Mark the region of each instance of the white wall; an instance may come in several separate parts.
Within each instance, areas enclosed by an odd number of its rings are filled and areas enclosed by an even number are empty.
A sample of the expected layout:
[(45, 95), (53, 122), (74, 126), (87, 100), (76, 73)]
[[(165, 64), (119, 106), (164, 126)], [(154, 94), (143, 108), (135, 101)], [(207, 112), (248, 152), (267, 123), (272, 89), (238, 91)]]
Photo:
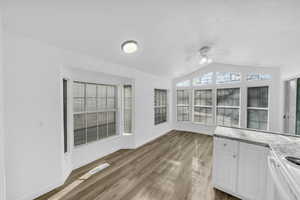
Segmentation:
[(4, 67), (5, 83), (5, 91), (6, 147), (6, 153), (7, 183), (7, 200), (30, 199), (52, 189), (62, 183), (65, 176), (63, 147), (62, 142), (61, 123), (61, 111), (60, 86), (61, 70), (66, 67), (79, 68), (86, 71), (100, 72), (134, 79), (135, 83), (135, 132), (133, 137), (121, 137), (111, 138), (106, 141), (97, 142), (72, 151), (72, 169), (116, 150), (130, 146), (137, 147), (171, 130), (171, 116), (168, 122), (154, 127), (154, 119), (153, 98), (154, 88), (166, 88), (171, 92), (171, 80), (147, 74), (130, 68), (101, 61), (90, 57), (69, 52), (32, 39), (26, 38), (17, 34), (6, 31), (5, 36), (5, 63)]
[(5, 162), (4, 153), (4, 118), (3, 120), (4, 112), (4, 104), (3, 100), (4, 100), (3, 94), (4, 94), (3, 90), (4, 88), (3, 83), (4, 85), (3, 77), (4, 79), (3, 72), (3, 28), (1, 10), (0, 12), (0, 198), (1, 200), (3, 199), (4, 200), (6, 195), (5, 182), (6, 182), (5, 175), (5, 167), (4, 160)]
[[(270, 131), (281, 132), (281, 126), (280, 122), (281, 118), (280, 113), (280, 98), (277, 97), (280, 95), (280, 72), (279, 68), (264, 67), (258, 67), (240, 66), (224, 64), (216, 63), (212, 63), (192, 73), (188, 74), (184, 76), (173, 79), (173, 87), (174, 91), (176, 91), (176, 83), (182, 81), (189, 79), (191, 80), (196, 77), (200, 76), (209, 72), (241, 72), (242, 79), (240, 83), (228, 84), (212, 85), (208, 85), (201, 88), (210, 88), (214, 89), (222, 87), (240, 87), (241, 95), (241, 105), (246, 105), (247, 99), (247, 87), (252, 86), (269, 86), (269, 127)], [(213, 134), (216, 127), (215, 125), (208, 126), (195, 123), (191, 121), (187, 122), (177, 122), (176, 115), (176, 92), (173, 93), (173, 111), (173, 125), (175, 129), (195, 132), (207, 134)], [(272, 81), (246, 81), (245, 76), (251, 72), (256, 72), (270, 74), (272, 75)], [(246, 122), (247, 114), (246, 106), (241, 106), (240, 114), (240, 125), (243, 129), (247, 126)], [(190, 90), (192, 95), (193, 87), (185, 88)], [(192, 112), (190, 112), (190, 119), (192, 119)], [(215, 105), (212, 109), (215, 110)]]

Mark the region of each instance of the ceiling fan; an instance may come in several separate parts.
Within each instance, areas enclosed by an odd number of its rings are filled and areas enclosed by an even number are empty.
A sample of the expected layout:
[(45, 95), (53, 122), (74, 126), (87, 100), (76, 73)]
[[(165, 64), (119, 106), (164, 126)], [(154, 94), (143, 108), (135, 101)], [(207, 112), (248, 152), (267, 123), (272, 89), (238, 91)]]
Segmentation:
[(203, 65), (204, 64), (209, 64), (213, 61), (212, 58), (208, 57), (210, 56), (208, 55), (211, 49), (211, 47), (209, 46), (205, 46), (201, 47), (198, 51), (199, 57), (199, 64)]
[(213, 63), (212, 54), (215, 54), (215, 49), (214, 47), (214, 52), (212, 52), (212, 48), (211, 45), (203, 45), (200, 49), (196, 49), (196, 47), (191, 47), (191, 48), (187, 50), (188, 54), (187, 58), (186, 56), (186, 61), (190, 63), (201, 65), (208, 64), (210, 64), (212, 61)]

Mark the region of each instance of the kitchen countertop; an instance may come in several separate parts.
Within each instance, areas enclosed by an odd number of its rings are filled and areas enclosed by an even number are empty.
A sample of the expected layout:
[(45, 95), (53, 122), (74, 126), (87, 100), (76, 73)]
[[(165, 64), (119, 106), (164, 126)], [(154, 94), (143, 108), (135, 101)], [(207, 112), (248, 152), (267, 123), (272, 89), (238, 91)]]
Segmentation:
[(291, 136), (287, 135), (273, 133), (267, 132), (263, 132), (246, 129), (235, 128), (223, 127), (217, 127), (214, 134), (214, 137), (220, 137), (239, 141), (267, 147), (271, 150), (273, 155), (275, 155), (280, 163), (285, 169), (288, 174), (286, 178), (288, 178), (289, 182), (293, 182), (297, 188), (300, 188), (300, 166), (297, 165), (290, 162), (285, 159), (286, 156), (291, 156), (295, 157), (300, 158), (300, 137)]

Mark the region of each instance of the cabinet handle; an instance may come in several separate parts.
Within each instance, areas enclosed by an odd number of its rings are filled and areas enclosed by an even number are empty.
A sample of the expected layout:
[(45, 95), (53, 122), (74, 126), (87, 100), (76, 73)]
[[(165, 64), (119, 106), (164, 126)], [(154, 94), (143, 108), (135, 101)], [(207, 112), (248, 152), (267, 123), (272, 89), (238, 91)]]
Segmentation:
[(226, 147), (227, 145), (227, 143), (224, 143), (223, 146)]

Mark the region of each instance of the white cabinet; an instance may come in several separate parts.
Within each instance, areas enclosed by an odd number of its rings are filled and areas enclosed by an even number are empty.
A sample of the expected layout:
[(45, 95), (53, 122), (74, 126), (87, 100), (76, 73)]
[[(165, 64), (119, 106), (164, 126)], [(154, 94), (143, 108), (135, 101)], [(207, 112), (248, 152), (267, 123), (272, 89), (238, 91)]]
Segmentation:
[(238, 173), (237, 189), (237, 193), (244, 197), (248, 199), (255, 200), (265, 200), (265, 196), (267, 175), (267, 160), (268, 150), (266, 147), (240, 142), (239, 145)]
[(268, 148), (262, 146), (241, 142), (234, 140), (227, 139), (216, 137), (214, 137), (213, 172), (213, 183), (215, 187), (240, 198), (250, 200), (265, 200), (266, 191), (267, 165), (267, 158)]
[(213, 159), (214, 157), (213, 166), (213, 181), (214, 185), (221, 189), (231, 192), (236, 192), (236, 188), (237, 168), (237, 160), (238, 142), (236, 141), (219, 138), (214, 138), (214, 148)]

